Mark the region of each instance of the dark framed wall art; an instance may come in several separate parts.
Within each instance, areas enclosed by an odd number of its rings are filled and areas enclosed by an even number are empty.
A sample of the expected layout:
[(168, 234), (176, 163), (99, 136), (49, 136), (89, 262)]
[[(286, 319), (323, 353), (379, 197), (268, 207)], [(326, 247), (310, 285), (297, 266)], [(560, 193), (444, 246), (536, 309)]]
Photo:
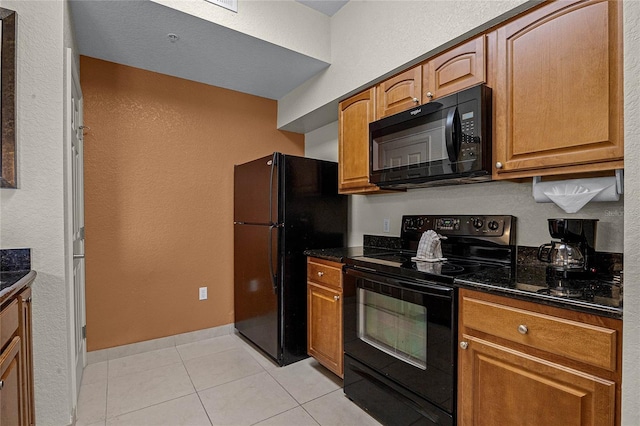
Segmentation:
[(1, 27), (0, 31), (1, 47), (0, 56), (1, 98), (0, 120), (2, 127), (0, 144), (1, 148), (0, 161), (1, 174), (0, 179), (2, 188), (17, 188), (17, 169), (16, 142), (15, 114), (16, 68), (16, 13), (10, 9), (0, 8)]

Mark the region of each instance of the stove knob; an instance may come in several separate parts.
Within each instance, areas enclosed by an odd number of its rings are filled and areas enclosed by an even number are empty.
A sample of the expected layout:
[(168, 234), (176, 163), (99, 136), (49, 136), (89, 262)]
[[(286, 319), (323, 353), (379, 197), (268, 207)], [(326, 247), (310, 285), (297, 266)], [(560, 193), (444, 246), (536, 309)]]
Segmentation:
[(499, 223), (496, 221), (490, 221), (488, 224), (488, 228), (491, 230), (497, 230), (499, 227)]
[(474, 228), (479, 229), (483, 227), (484, 223), (483, 219), (477, 218), (473, 220), (473, 224)]

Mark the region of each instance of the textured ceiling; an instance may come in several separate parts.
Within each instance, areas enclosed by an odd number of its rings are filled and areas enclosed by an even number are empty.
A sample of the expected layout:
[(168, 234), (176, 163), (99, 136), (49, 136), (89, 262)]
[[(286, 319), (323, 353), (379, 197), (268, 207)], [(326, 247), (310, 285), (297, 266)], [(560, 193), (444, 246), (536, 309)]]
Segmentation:
[[(277, 100), (328, 66), (328, 63), (259, 39), (149, 1), (101, 1), (71, 0), (70, 5), (80, 54), (104, 60), (268, 98)], [(325, 2), (330, 8), (321, 11), (326, 14), (333, 13), (346, 2), (338, 1), (300, 1), (317, 10)], [(173, 43), (167, 35), (172, 33), (180, 37)]]

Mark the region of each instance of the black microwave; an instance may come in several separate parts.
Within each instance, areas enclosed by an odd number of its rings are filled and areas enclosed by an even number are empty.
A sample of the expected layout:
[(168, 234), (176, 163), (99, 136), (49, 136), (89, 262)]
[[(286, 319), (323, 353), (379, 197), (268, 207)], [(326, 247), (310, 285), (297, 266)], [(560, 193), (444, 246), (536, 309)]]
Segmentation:
[(372, 122), (369, 126), (369, 138), (370, 182), (384, 188), (406, 188), (478, 182), (491, 180), (491, 89), (485, 85), (481, 84), (430, 102), (403, 112)]

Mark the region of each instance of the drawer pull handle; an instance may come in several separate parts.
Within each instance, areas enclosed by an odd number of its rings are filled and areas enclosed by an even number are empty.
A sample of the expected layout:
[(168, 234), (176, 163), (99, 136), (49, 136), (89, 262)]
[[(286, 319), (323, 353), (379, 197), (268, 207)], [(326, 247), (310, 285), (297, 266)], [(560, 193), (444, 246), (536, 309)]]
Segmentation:
[(518, 326), (518, 331), (519, 333), (524, 335), (528, 333), (528, 327), (526, 325), (522, 325), (522, 324)]
[(317, 274), (320, 278), (321, 277), (324, 275), (324, 272), (320, 271), (318, 271)]
[(466, 350), (468, 347), (468, 342), (464, 341), (460, 342), (460, 348), (464, 350)]
[(337, 301), (341, 298), (340, 297), (339, 295), (334, 295), (334, 297), (333, 297), (335, 301)]

